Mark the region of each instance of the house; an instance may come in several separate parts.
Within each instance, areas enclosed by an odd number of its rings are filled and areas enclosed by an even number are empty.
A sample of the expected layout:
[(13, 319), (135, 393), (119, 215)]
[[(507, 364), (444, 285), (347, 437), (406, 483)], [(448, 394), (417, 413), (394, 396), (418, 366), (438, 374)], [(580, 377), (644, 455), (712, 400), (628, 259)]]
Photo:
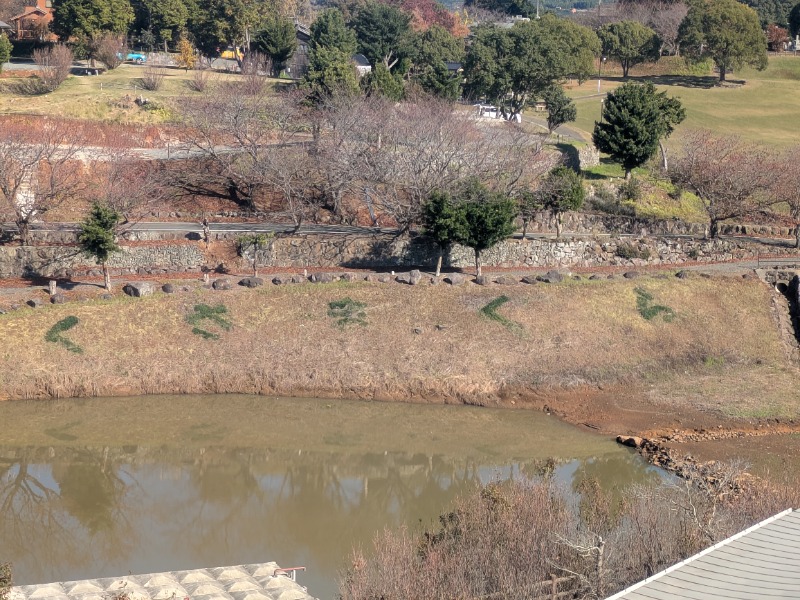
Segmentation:
[(295, 22), (295, 27), (297, 46), (295, 51), (286, 63), (285, 72), (287, 76), (296, 79), (302, 78), (306, 73), (308, 69), (309, 60), (308, 56), (310, 39), (310, 31), (308, 27), (296, 21)]
[(372, 68), (368, 59), (362, 54), (359, 53), (352, 55), (351, 59), (355, 66), (359, 77), (362, 77), (366, 75), (371, 72)]
[(53, 18), (52, 0), (36, 0), (36, 5), (25, 7), (22, 13), (10, 18), (8, 23), (11, 27), (11, 36), (17, 40), (56, 41), (58, 37), (49, 32), (49, 26)]
[(0, 34), (5, 33), (5, 34), (10, 36), (13, 32), (13, 28), (7, 23), (3, 21), (0, 21)]
[(660, 600), (683, 599), (706, 600), (760, 600), (766, 598), (800, 598), (800, 510), (789, 509), (765, 520), (691, 557), (608, 598), (607, 600)]

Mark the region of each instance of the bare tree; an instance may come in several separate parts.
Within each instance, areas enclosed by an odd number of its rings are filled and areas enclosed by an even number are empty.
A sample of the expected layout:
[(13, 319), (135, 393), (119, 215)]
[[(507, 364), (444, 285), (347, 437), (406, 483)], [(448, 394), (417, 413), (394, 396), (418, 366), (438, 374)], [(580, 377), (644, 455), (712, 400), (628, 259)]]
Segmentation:
[(107, 32), (101, 33), (94, 42), (96, 49), (94, 55), (101, 62), (110, 70), (116, 69), (123, 63), (127, 55), (126, 36)]
[(797, 160), (798, 152), (800, 148), (794, 147), (785, 152), (781, 155), (779, 167), (775, 174), (773, 194), (776, 200), (788, 203), (790, 215), (795, 225), (795, 248), (800, 249), (800, 184), (800, 165)]
[(738, 137), (721, 135), (705, 130), (698, 130), (685, 134), (682, 141), (682, 154), (670, 164), (669, 175), (674, 184), (696, 194), (702, 202), (709, 219), (709, 236), (716, 239), (719, 232), (719, 223), (727, 219), (741, 217), (775, 202), (774, 191), (775, 178), (779, 168), (778, 156), (766, 147), (745, 142)]
[(0, 219), (13, 221), (17, 227), (21, 245), (31, 244), (31, 223), (70, 200), (76, 198), (86, 188), (83, 161), (90, 158), (85, 149), (82, 136), (63, 123), (46, 121), (33, 133), (22, 124), (10, 125), (0, 133)]
[(634, 20), (654, 30), (660, 41), (660, 53), (678, 54), (679, 47), (677, 41), (679, 28), (688, 11), (688, 6), (681, 1), (659, 0), (627, 0), (608, 7), (604, 7), (603, 15), (599, 17), (591, 10), (583, 20), (585, 24), (593, 23), (594, 28), (612, 22), (626, 20)]
[(73, 59), (72, 51), (64, 44), (56, 44), (51, 47), (43, 49), (34, 50), (34, 61), (38, 67), (38, 78), (45, 92), (51, 92), (57, 89), (68, 77), (71, 71)]

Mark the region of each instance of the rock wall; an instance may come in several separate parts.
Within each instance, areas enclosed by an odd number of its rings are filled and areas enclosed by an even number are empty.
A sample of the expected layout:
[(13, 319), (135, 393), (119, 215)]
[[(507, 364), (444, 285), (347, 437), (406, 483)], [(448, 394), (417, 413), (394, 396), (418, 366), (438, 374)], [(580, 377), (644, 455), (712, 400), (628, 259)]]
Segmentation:
[[(774, 252), (774, 248), (741, 241), (676, 238), (568, 238), (560, 239), (510, 239), (483, 253), (483, 265), (489, 266), (525, 268), (674, 265), (690, 262), (718, 262), (753, 259), (760, 253)], [(438, 252), (437, 247), (424, 237), (360, 236), (329, 236), (307, 235), (275, 239), (271, 248), (261, 252), (258, 258), (259, 265), (266, 267), (399, 268), (434, 265)], [(157, 245), (126, 246), (108, 261), (113, 274), (160, 274), (172, 272), (190, 272), (219, 266), (208, 263), (202, 243), (177, 242), (172, 244), (162, 242)], [(70, 247), (0, 247), (0, 278), (36, 276), (67, 277), (83, 274), (101, 275), (100, 267)], [(451, 267), (471, 269), (475, 261), (472, 249), (455, 245), (445, 256), (444, 265)], [(250, 263), (238, 258), (236, 263), (223, 265), (228, 269), (247, 270)]]

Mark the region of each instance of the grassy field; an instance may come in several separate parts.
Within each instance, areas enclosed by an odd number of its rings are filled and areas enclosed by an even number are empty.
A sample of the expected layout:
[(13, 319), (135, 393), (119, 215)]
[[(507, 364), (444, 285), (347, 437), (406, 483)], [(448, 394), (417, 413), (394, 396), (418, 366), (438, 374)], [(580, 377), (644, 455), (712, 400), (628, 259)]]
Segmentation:
[[(514, 286), (404, 286), (370, 283), (282, 286), (216, 292), (198, 287), (189, 292), (135, 299), (120, 296), (110, 301), (96, 300), (14, 311), (0, 317), (0, 396), (7, 398), (66, 397), (168, 393), (257, 393), (493, 404), (506, 393), (605, 383), (660, 384), (679, 377), (735, 375), (737, 381), (752, 369), (788, 369), (770, 309), (769, 292), (763, 284), (739, 278), (678, 280), (644, 277), (636, 280), (568, 281), (560, 285)], [(637, 287), (651, 295), (653, 304), (671, 308), (675, 317), (645, 319), (637, 307)], [(220, 315), (233, 326), (229, 330), (210, 319), (188, 323), (198, 304), (226, 307)], [(363, 314), (343, 324), (332, 304), (350, 298)], [(502, 295), (509, 299), (495, 309), (511, 326), (482, 314), (481, 309)], [(744, 399), (728, 397), (732, 414)], [(197, 327), (214, 335), (207, 337), (192, 330)], [(70, 342), (45, 341), (61, 336)]]
[[(706, 128), (729, 134), (737, 134), (748, 140), (786, 147), (797, 143), (797, 135), (792, 125), (800, 111), (800, 57), (787, 55), (783, 57), (770, 57), (768, 69), (761, 72), (746, 68), (729, 76), (731, 82), (745, 80), (745, 85), (716, 86), (717, 77), (710, 73), (706, 76), (688, 75), (682, 76), (648, 75), (636, 78), (636, 69), (630, 79), (634, 81), (653, 81), (660, 90), (680, 99), (687, 111), (687, 118), (677, 129), (675, 137), (679, 137), (681, 129)], [(575, 84), (568, 89), (568, 94), (575, 99), (578, 109), (578, 120), (572, 125), (589, 136), (600, 115), (601, 98), (621, 84), (623, 79), (616, 77), (604, 77), (601, 81), (601, 96), (598, 92), (597, 78), (592, 79), (580, 85)]]
[[(128, 64), (98, 76), (72, 76), (55, 92), (38, 96), (30, 96), (13, 93), (14, 78), (2, 79), (0, 91), (0, 113), (44, 114), (54, 116), (125, 123), (159, 123), (172, 119), (175, 99), (188, 94), (196, 94), (188, 86), (194, 74), (177, 68), (166, 68), (162, 89), (155, 91), (143, 90), (140, 79), (146, 67)], [(209, 76), (211, 82), (229, 80), (239, 76), (225, 73), (215, 73)], [(132, 100), (141, 95), (150, 100), (151, 104), (145, 107), (138, 107)]]

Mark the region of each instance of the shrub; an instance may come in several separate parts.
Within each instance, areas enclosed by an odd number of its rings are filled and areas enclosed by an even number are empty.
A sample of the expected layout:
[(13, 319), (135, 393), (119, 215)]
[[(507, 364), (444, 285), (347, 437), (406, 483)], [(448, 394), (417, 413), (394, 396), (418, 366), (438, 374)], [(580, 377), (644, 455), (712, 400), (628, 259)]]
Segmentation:
[(616, 255), (621, 258), (628, 260), (637, 259), (648, 260), (652, 255), (651, 251), (646, 248), (641, 249), (631, 244), (619, 244), (616, 250)]
[(186, 83), (191, 90), (198, 92), (202, 92), (206, 90), (208, 86), (211, 72), (209, 69), (198, 69), (193, 71), (192, 79)]
[(641, 199), (642, 195), (641, 183), (637, 178), (633, 177), (628, 180), (623, 182), (618, 188), (619, 200), (622, 202), (636, 202)]
[(145, 90), (152, 91), (157, 91), (162, 87), (165, 74), (163, 69), (153, 66), (146, 67), (140, 80), (141, 85)]
[(72, 51), (65, 44), (56, 44), (49, 48), (34, 50), (34, 62), (39, 68), (38, 73), (38, 77), (41, 87), (41, 93), (51, 92), (56, 90), (69, 76), (71, 71), (73, 59)]
[(123, 63), (127, 54), (126, 40), (124, 36), (107, 32), (92, 41), (95, 47), (94, 56), (110, 70), (116, 69)]
[(5, 33), (0, 33), (0, 72), (2, 72), (2, 68), (3, 64), (9, 61), (13, 47), (8, 37)]

